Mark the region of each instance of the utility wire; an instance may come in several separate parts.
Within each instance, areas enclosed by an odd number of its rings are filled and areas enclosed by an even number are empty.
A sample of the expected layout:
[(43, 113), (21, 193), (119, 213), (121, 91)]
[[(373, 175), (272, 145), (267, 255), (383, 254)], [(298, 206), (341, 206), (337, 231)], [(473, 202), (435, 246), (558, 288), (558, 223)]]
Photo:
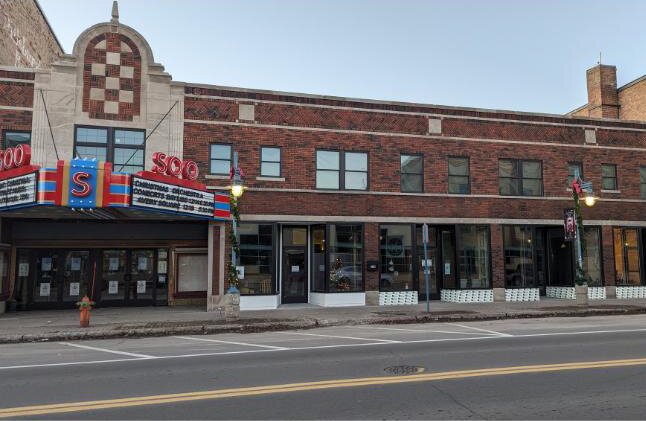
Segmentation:
[[(175, 101), (175, 102), (157, 124), (144, 139), (144, 145), (149, 138), (156, 130), (177, 104), (180, 101)], [(120, 171), (125, 166), (126, 166), (139, 150), (135, 150), (124, 164), (122, 164), (116, 172)]]
[(60, 160), (56, 144), (54, 138), (53, 132), (50, 120), (48, 114), (47, 106), (45, 101), (44, 96), (42, 89), (40, 89), (40, 92), (43, 103), (46, 116), (50, 132), (51, 138), (55, 152), (57, 160)]

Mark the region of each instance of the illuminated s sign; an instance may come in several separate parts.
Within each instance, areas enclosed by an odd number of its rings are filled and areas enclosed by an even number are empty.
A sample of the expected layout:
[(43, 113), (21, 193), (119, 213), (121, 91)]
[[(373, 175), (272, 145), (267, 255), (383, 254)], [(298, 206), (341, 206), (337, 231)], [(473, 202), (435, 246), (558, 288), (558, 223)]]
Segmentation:
[(76, 197), (84, 197), (88, 196), (91, 192), (91, 185), (87, 181), (91, 176), (90, 174), (84, 171), (78, 171), (72, 175), (72, 179), (74, 186), (71, 190), (71, 194)]

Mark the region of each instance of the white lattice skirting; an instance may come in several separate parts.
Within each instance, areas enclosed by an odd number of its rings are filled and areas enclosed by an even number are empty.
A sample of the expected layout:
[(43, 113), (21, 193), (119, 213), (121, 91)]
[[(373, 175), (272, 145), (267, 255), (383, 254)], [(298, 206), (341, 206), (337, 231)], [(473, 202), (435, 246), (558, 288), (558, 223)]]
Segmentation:
[(540, 289), (536, 288), (515, 288), (511, 289), (505, 289), (505, 300), (508, 302), (517, 302), (540, 301)]
[(575, 300), (576, 298), (575, 287), (552, 287), (548, 286), (546, 289), (546, 296), (549, 298), (564, 299), (568, 299)]
[(443, 289), (441, 292), (441, 301), (461, 303), (480, 303), (493, 302), (494, 300), (493, 290), (451, 290)]
[(629, 299), (646, 298), (646, 286), (616, 286), (616, 295), (617, 299)]
[[(575, 287), (546, 287), (546, 296), (550, 298), (576, 300), (576, 294)], [(599, 300), (606, 299), (606, 291), (605, 287), (588, 287), (588, 300)]]
[(379, 292), (379, 305), (411, 305), (418, 304), (418, 291), (399, 291), (395, 292)]
[(606, 298), (606, 288), (604, 287), (588, 287), (588, 299), (591, 300), (605, 300)]

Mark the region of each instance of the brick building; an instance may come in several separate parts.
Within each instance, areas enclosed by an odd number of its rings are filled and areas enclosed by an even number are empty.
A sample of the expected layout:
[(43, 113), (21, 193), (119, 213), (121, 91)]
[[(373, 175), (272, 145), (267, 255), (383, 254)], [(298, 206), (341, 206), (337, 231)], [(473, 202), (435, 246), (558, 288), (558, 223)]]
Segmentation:
[[(570, 297), (574, 292), (575, 263), (572, 243), (563, 238), (563, 210), (572, 207), (571, 180), (576, 172), (592, 183), (598, 200), (596, 206), (583, 209), (585, 228), (585, 274), (594, 297), (644, 295), (646, 177), (646, 107), (641, 105), (640, 80), (617, 90), (613, 66), (597, 66), (587, 72), (589, 104), (567, 115), (526, 113), (253, 90), (175, 81), (154, 61), (151, 46), (133, 29), (119, 22), (115, 12), (112, 21), (93, 26), (79, 36), (73, 51), (45, 70), (0, 69), (0, 92), (12, 92), (0, 96), (0, 123), (4, 149), (23, 141), (32, 145), (33, 163), (46, 168), (77, 156), (109, 162), (126, 174), (151, 169), (153, 153), (157, 151), (199, 164), (199, 182), (212, 192), (227, 190), (234, 151), (245, 174), (246, 191), (240, 200), (239, 257), (241, 308), (274, 308), (283, 303), (304, 302), (326, 306), (409, 303), (425, 298), (424, 266), (430, 267), (430, 298), (454, 301), (537, 300), (539, 296)], [(52, 253), (88, 252), (88, 260), (103, 266), (93, 287), (100, 299), (109, 298), (109, 280), (129, 289), (138, 271), (110, 271), (114, 251), (124, 250), (126, 262), (135, 262), (137, 250), (149, 249), (156, 268), (163, 252), (168, 272), (153, 271), (151, 277), (165, 276), (161, 296), (152, 300), (123, 299), (112, 304), (174, 304), (206, 298), (207, 308), (213, 308), (228, 286), (224, 265), (230, 255), (226, 233), (232, 225), (123, 211), (110, 221), (100, 223), (58, 207), (45, 213), (9, 209), (2, 214), (2, 239), (6, 271), (3, 291), (29, 308), (37, 307), (44, 259), (51, 272)], [(425, 259), (421, 243), (423, 223), (429, 224), (429, 255)], [(44, 300), (45, 306), (62, 305), (67, 292), (60, 292), (57, 299)], [(52, 277), (46, 293), (56, 282), (66, 284), (66, 275), (46, 275)], [(134, 160), (119, 152), (131, 148)]]

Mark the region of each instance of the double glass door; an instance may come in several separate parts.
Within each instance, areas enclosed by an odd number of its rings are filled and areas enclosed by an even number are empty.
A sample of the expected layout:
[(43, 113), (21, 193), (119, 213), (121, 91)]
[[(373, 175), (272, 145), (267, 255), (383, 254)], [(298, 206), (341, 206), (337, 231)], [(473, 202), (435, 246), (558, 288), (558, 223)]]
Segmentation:
[(439, 299), (441, 289), (446, 288), (455, 288), (456, 282), (455, 231), (453, 227), (433, 226), (429, 226), (429, 241), (427, 247), (426, 255), (425, 256), (421, 224), (417, 225), (416, 230), (417, 279), (418, 285), (419, 297), (422, 301), (426, 299), (426, 291), (425, 268), (428, 268), (429, 286), (429, 296), (433, 299)]
[(46, 307), (48, 303), (52, 306), (68, 306), (73, 305), (85, 295), (93, 298), (92, 289), (92, 273), (90, 265), (90, 251), (86, 250), (36, 250), (32, 259), (19, 259), (17, 271), (17, 278), (22, 281), (21, 285), (25, 285), (25, 280), (34, 279), (30, 293), (31, 301), (38, 306)]
[(113, 250), (103, 250), (101, 258), (101, 302), (106, 305), (145, 305), (152, 304), (156, 297), (156, 288), (158, 281), (155, 265), (155, 249), (117, 249)]

